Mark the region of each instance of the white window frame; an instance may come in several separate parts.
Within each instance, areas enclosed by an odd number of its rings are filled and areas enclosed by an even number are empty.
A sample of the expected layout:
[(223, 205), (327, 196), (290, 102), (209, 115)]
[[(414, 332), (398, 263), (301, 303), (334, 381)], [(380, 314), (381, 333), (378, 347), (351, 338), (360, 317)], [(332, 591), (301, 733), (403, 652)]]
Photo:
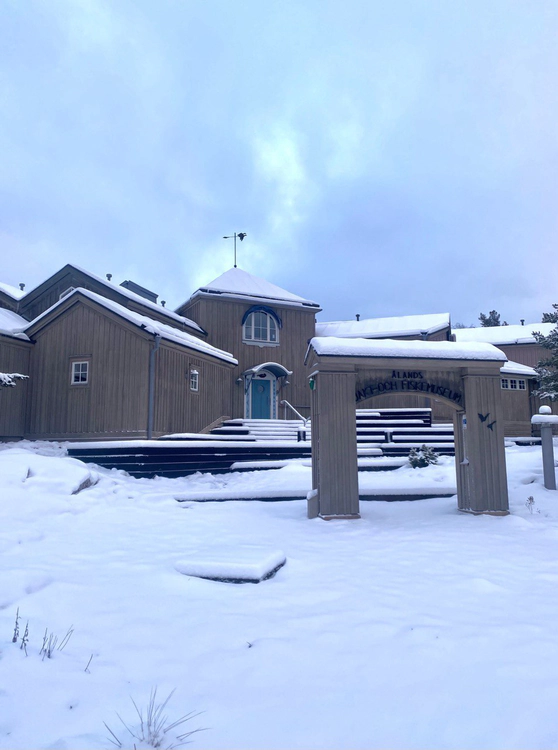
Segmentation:
[(199, 392), (199, 371), (195, 367), (191, 367), (189, 371), (189, 381), (190, 391), (197, 393)]
[[(243, 325), (243, 342), (255, 345), (267, 345), (274, 346), (279, 345), (279, 326), (274, 316), (265, 311), (260, 310), (256, 310), (249, 314)], [(266, 334), (266, 338), (254, 338), (254, 332), (255, 326), (254, 324), (256, 315), (264, 316), (266, 320), (266, 324), (265, 328)], [(276, 338), (271, 338), (273, 333)], [(260, 330), (263, 326), (259, 326)]]
[[(89, 360), (73, 360), (71, 363), (71, 377), (70, 384), (73, 386), (81, 386), (89, 384), (90, 365)], [(81, 378), (85, 373), (85, 379)], [(79, 379), (76, 379), (76, 375), (79, 375)]]
[(526, 379), (514, 378), (501, 378), (501, 388), (505, 390), (522, 391), (527, 391)]

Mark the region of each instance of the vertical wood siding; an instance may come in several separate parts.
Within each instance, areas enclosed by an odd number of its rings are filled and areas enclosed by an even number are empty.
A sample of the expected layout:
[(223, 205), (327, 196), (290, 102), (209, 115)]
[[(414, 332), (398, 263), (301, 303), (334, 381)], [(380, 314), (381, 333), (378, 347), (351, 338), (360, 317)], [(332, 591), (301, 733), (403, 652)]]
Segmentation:
[[(149, 339), (128, 325), (120, 323), (84, 304), (78, 303), (37, 334), (31, 365), (29, 438), (80, 439), (102, 437), (145, 436), (147, 419)], [(81, 359), (89, 361), (89, 383), (85, 385), (71, 385), (71, 361)]]
[[(290, 384), (278, 393), (278, 401), (286, 399), (305, 416), (310, 415), (310, 392), (303, 362), (309, 339), (315, 335), (315, 311), (269, 304), (277, 313), (282, 321), (278, 346), (261, 346), (242, 342), (242, 319), (244, 314), (254, 303), (220, 299), (197, 298), (194, 302), (181, 308), (181, 313), (193, 319), (205, 330), (209, 332), (208, 340), (212, 345), (234, 354), (240, 363), (230, 376), (230, 410), (225, 409), (225, 413), (237, 418), (244, 416), (244, 385), (234, 383), (242, 372), (254, 366), (267, 361), (276, 362), (293, 371), (293, 375), (289, 377)], [(281, 419), (285, 416), (283, 407), (279, 407), (278, 415)], [(292, 412), (285, 414), (288, 419), (294, 418)]]
[[(225, 365), (220, 365), (196, 352), (174, 348), (163, 342), (156, 356), (155, 405), (154, 430), (155, 436), (179, 432), (198, 432), (221, 416), (226, 415), (230, 397), (230, 388), (231, 368)], [(191, 391), (189, 377), (190, 368), (195, 368), (199, 374), (199, 390), (195, 392)]]
[[(0, 439), (9, 439), (22, 438), (25, 433), (25, 427), (27, 400), (29, 389), (29, 380), (18, 380), (15, 387), (0, 387)], [(30, 343), (19, 341), (10, 337), (0, 336), (0, 372), (11, 373), (29, 374), (30, 354), (32, 346)]]

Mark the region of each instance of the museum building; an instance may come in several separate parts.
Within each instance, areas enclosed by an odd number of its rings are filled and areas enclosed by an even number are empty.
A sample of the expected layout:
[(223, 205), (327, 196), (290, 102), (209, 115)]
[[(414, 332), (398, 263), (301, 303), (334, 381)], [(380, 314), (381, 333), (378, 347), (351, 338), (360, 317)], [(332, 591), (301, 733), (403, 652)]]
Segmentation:
[[(479, 342), (492, 343), (504, 352), (509, 360), (501, 369), (501, 383), (506, 435), (531, 435), (530, 416), (538, 410), (535, 366), (545, 353), (532, 336), (533, 329), (548, 335), (554, 324), (452, 330), (449, 313), (329, 322), (316, 321), (320, 305), (234, 267), (196, 291), (175, 311), (168, 310), (157, 294), (129, 280), (119, 285), (69, 264), (31, 291), (0, 283), (0, 372), (28, 375), (13, 388), (0, 388), (0, 439), (88, 440), (159, 437), (166, 434), (207, 431), (225, 418), (284, 419), (310, 416), (310, 387), (304, 362), (309, 342), (314, 336), (336, 338)], [(433, 422), (452, 421), (451, 394), (439, 393), (417, 373), (393, 373), (380, 392), (357, 388), (355, 398), (356, 408), (432, 407)]]

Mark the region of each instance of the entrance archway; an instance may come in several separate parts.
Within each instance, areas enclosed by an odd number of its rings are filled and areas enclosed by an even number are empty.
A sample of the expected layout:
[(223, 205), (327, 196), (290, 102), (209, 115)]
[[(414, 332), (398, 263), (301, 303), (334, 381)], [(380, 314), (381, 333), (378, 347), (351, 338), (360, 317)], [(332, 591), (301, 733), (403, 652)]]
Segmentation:
[(311, 340), (306, 357), (310, 373), (312, 436), (312, 490), (308, 505), (308, 517), (339, 518), (359, 518), (359, 504), (355, 403), (383, 393), (433, 396), (451, 405), (454, 415), (458, 508), (464, 512), (505, 515), (509, 512), (504, 447), (504, 426), (501, 404), (500, 370), (506, 358), (502, 351), (489, 344), (461, 344), (446, 342), (373, 340), (317, 337)]
[(277, 419), (278, 387), (278, 381), (282, 378), (285, 382), (292, 372), (279, 363), (267, 362), (255, 366), (243, 372), (245, 401), (245, 418), (250, 419)]

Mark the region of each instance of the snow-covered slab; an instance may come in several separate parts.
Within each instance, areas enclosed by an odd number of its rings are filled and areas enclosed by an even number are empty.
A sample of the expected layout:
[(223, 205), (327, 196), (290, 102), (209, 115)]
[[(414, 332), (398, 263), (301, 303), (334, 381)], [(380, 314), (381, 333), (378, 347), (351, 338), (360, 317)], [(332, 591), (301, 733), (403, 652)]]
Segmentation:
[(506, 355), (490, 343), (460, 343), (445, 341), (403, 341), (387, 339), (347, 339), (332, 337), (313, 337), (308, 345), (320, 356), (373, 357), (378, 358), (385, 357), (417, 359), (476, 360), (487, 361), (507, 361)]
[(68, 457), (56, 457), (37, 455), (25, 450), (16, 449), (0, 451), (0, 476), (2, 484), (39, 493), (44, 492), (55, 492), (61, 495), (74, 495), (82, 490), (95, 484), (98, 480), (97, 474), (90, 471), (84, 463), (76, 459)]
[(445, 313), (435, 314), (416, 315), (344, 321), (320, 322), (316, 323), (316, 332), (317, 336), (345, 338), (387, 338), (395, 336), (404, 336), (430, 334), (450, 327), (450, 313)]
[[(74, 442), (66, 444), (67, 449), (76, 449), (80, 450), (89, 449), (93, 452), (100, 449), (105, 450), (128, 448), (132, 451), (150, 448), (150, 449), (169, 448), (184, 449), (186, 445), (193, 448), (222, 443), (228, 447), (246, 448), (248, 443), (252, 448), (256, 441), (242, 440), (235, 436), (233, 440), (227, 439), (222, 440), (216, 435), (215, 440), (209, 441), (203, 438), (190, 441), (178, 440), (165, 440), (159, 439), (153, 440), (137, 439), (127, 440)], [(281, 447), (290, 448), (299, 444), (292, 440), (257, 440), (257, 448), (274, 448)]]
[[(217, 435), (213, 434), (187, 433), (172, 433), (174, 434), (164, 435), (157, 439), (158, 442), (163, 441), (175, 440), (178, 441), (224, 441), (239, 440), (238, 436), (233, 434), (229, 435), (227, 434)], [(243, 442), (253, 442), (257, 439), (253, 435), (245, 434), (243, 438)], [(242, 428), (237, 428), (240, 433)]]
[(231, 549), (213, 549), (198, 552), (178, 560), (175, 564), (175, 570), (184, 575), (228, 583), (259, 583), (274, 576), (279, 569), (285, 565), (286, 559), (284, 552), (277, 550), (272, 551), (259, 546), (244, 546)]
[(531, 421), (532, 424), (543, 424), (558, 425), (558, 415), (546, 414), (537, 414), (532, 416)]

